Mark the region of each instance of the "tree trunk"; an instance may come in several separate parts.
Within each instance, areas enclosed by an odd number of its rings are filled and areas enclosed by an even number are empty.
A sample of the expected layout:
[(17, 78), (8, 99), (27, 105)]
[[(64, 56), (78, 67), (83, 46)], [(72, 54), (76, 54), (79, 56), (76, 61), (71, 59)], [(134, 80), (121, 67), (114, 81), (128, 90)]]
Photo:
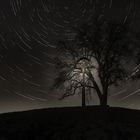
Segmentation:
[(82, 107), (85, 107), (86, 106), (85, 93), (85, 87), (83, 85), (82, 90)]
[(99, 87), (91, 73), (90, 71), (87, 75), (89, 76), (91, 80), (96, 91), (100, 101), (100, 106), (105, 107), (109, 106), (107, 105), (107, 101), (108, 89), (108, 87), (105, 83), (105, 85), (102, 84), (103, 88), (103, 95)]
[(108, 106), (107, 103), (107, 90), (103, 92), (103, 94), (100, 99), (100, 105), (103, 107), (107, 107)]
[(103, 94), (100, 100), (100, 104), (102, 107), (107, 106), (107, 96), (106, 98)]

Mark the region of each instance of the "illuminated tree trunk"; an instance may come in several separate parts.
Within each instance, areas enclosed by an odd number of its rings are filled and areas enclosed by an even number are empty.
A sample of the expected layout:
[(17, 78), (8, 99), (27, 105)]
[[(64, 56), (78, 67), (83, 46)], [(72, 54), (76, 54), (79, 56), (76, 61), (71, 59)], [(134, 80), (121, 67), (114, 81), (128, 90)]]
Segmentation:
[(91, 73), (89, 71), (88, 75), (90, 78), (96, 91), (100, 101), (100, 106), (105, 107), (109, 106), (107, 104), (108, 87), (107, 85), (103, 85), (103, 95), (101, 92), (99, 87)]
[(85, 107), (86, 106), (85, 95), (85, 86), (83, 86), (82, 89), (82, 107)]

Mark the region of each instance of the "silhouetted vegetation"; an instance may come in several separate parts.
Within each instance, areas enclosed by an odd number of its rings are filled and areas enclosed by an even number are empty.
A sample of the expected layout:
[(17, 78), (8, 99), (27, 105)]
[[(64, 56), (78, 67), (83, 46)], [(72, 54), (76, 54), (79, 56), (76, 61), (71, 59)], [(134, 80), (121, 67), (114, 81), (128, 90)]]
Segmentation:
[(119, 85), (121, 81), (125, 81), (130, 73), (128, 71), (127, 64), (132, 58), (135, 63), (135, 52), (134, 45), (135, 45), (130, 29), (129, 23), (127, 20), (124, 22), (117, 22), (119, 21), (100, 19), (98, 16), (90, 22), (88, 22), (79, 27), (74, 27), (75, 35), (74, 40), (59, 41), (58, 50), (58, 54), (56, 62), (57, 62), (57, 70), (58, 74), (55, 80), (54, 86), (57, 88), (62, 88), (66, 89), (62, 97), (62, 99), (68, 96), (74, 95), (77, 91), (82, 94), (82, 105), (85, 106), (85, 96), (90, 96), (92, 92), (96, 92), (99, 98), (101, 106), (107, 106), (108, 88), (112, 85)]

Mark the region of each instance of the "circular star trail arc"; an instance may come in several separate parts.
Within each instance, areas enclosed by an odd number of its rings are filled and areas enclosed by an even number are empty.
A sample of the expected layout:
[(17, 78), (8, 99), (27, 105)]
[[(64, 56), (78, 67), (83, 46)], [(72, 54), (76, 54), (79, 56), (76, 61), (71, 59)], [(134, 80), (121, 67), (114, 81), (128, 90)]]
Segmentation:
[[(7, 70), (6, 72), (2, 71), (0, 73), (0, 78), (4, 84), (3, 91), (15, 93), (15, 95), (21, 96), (21, 97), (31, 101), (38, 100), (42, 101), (46, 100), (48, 96), (47, 93), (48, 82), (52, 81), (53, 73), (51, 77), (48, 71), (54, 67), (53, 56), (52, 52), (56, 47), (53, 41), (57, 39), (61, 36), (67, 36), (71, 33), (70, 30), (71, 25), (75, 25), (79, 22), (91, 12), (93, 8), (93, 1), (79, 0), (78, 3), (74, 1), (66, 1), (69, 3), (66, 3), (62, 0), (58, 2), (57, 0), (42, 0), (35, 2), (32, 0), (27, 0), (26, 2), (23, 0), (10, 0), (5, 4), (9, 5), (9, 12), (2, 10), (1, 14), (3, 18), (1, 27), (4, 27), (3, 31), (0, 35), (2, 53), (0, 56), (2, 68)], [(6, 27), (3, 25), (5, 24), (9, 25)], [(8, 16), (11, 16), (11, 20), (10, 20)]]
[[(74, 35), (72, 31), (71, 32), (71, 27), (78, 25), (85, 21), (90, 19), (95, 13), (99, 13), (101, 18), (105, 15), (107, 10), (113, 10), (116, 3), (112, 0), (35, 0), (8, 0), (4, 1), (0, 2), (1, 6), (0, 15), (0, 30), (1, 28), (0, 37), (0, 67), (1, 65), (0, 74), (0, 88), (2, 93), (7, 93), (8, 97), (7, 98), (11, 96), (10, 92), (15, 94), (15, 98), (20, 97), (30, 101), (47, 101), (51, 99), (56, 97), (57, 95), (48, 93), (48, 89), (53, 80), (54, 72), (54, 54), (56, 46), (55, 44), (57, 40), (62, 39), (71, 39)], [(124, 0), (126, 8), (125, 13), (123, 18), (125, 21), (127, 17), (132, 11), (132, 5), (126, 0)], [(110, 15), (110, 11), (108, 12)]]

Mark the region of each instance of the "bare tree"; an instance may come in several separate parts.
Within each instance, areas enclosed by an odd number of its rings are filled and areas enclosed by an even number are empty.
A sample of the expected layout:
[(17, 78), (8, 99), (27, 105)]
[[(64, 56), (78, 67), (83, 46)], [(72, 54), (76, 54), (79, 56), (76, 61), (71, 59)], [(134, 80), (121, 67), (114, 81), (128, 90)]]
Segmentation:
[(112, 85), (116, 85), (120, 83), (120, 81), (125, 80), (127, 76), (127, 69), (125, 65), (131, 57), (134, 51), (132, 47), (132, 41), (129, 35), (129, 24), (125, 23), (120, 23), (116, 21), (112, 21), (102, 20), (97, 17), (92, 22), (83, 24), (83, 25), (74, 29), (76, 35), (74, 40), (68, 41), (60, 41), (58, 49), (59, 54), (57, 62), (58, 62), (57, 66), (59, 66), (58, 70), (60, 70), (58, 76), (55, 81), (55, 86), (58, 87), (65, 84), (66, 91), (62, 98), (75, 94), (77, 90), (82, 89), (82, 95), (83, 107), (85, 104), (85, 95), (87, 89), (91, 94), (91, 89), (95, 90), (99, 98), (101, 106), (107, 106), (108, 88)]
[(88, 50), (85, 48), (78, 46), (72, 46), (75, 45), (75, 42), (71, 42), (71, 44), (68, 42), (66, 46), (66, 42), (60, 41), (59, 44), (58, 51), (58, 55), (56, 60), (57, 64), (57, 68), (58, 74), (56, 80), (55, 78), (55, 82), (54, 86), (57, 88), (63, 87), (65, 90), (64, 94), (63, 95), (60, 99), (62, 99), (68, 96), (74, 95), (74, 94), (78, 93), (82, 93), (82, 106), (85, 106), (86, 104), (86, 94), (88, 94), (88, 97), (91, 97), (91, 90), (95, 87), (93, 87), (91, 82), (87, 74), (87, 69), (91, 71), (91, 70), (95, 68), (95, 64), (90, 60), (90, 54), (88, 54)]

